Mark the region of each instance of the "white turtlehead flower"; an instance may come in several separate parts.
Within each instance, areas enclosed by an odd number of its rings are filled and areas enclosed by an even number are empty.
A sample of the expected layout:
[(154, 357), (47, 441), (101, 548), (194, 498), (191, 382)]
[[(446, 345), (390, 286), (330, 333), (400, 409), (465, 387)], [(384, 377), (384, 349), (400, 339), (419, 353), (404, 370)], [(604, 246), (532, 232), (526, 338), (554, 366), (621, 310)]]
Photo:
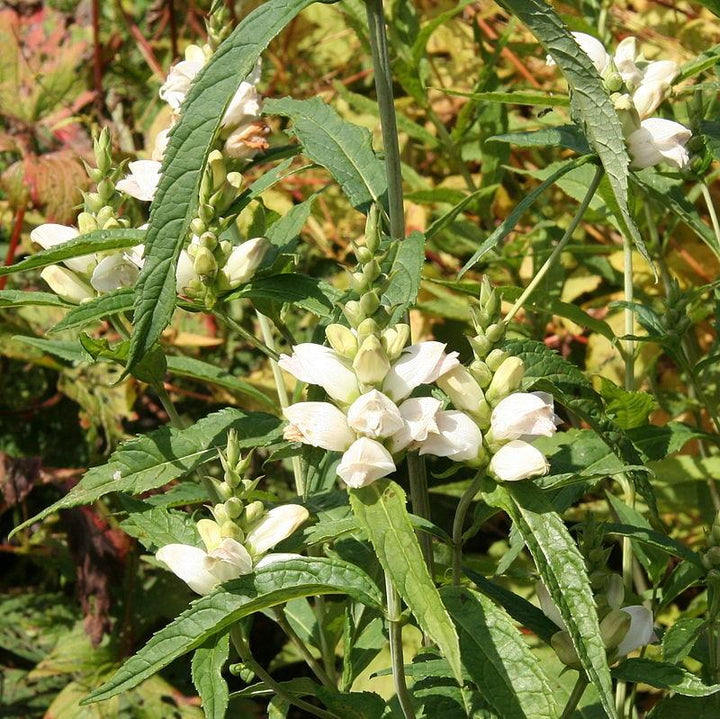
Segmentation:
[(160, 98), (169, 104), (173, 111), (178, 112), (193, 81), (207, 61), (204, 51), (196, 45), (189, 45), (185, 52), (185, 59), (172, 67), (165, 82), (161, 87), (159, 91)]
[(154, 161), (162, 162), (169, 140), (169, 136), (171, 128), (166, 128), (157, 133), (155, 140), (153, 151), (150, 159)]
[(295, 532), (309, 517), (309, 511), (300, 505), (288, 504), (273, 508), (264, 515), (248, 532), (245, 543), (252, 556), (257, 557), (262, 555)]
[(446, 344), (432, 341), (418, 343), (405, 349), (398, 360), (392, 365), (383, 382), (382, 391), (395, 402), (399, 401), (407, 397), (419, 385), (435, 382), (440, 377), (451, 370), (459, 364), (457, 352), (445, 353)]
[[(597, 71), (601, 75), (607, 70), (611, 59), (603, 44), (593, 36), (584, 33), (576, 32), (572, 32), (571, 34), (581, 49), (591, 60)], [(553, 58), (547, 54), (546, 61), (547, 65), (552, 66), (556, 64)]]
[(194, 267), (194, 261), (184, 248), (179, 254), (176, 270), (176, 289), (179, 294), (184, 294), (192, 281), (199, 278)]
[(42, 278), (58, 296), (67, 301), (75, 304), (79, 304), (86, 300), (96, 296), (94, 290), (86, 283), (82, 280), (72, 271), (63, 267), (52, 265), (44, 268), (40, 274)]
[(357, 398), (347, 410), (347, 422), (350, 428), (359, 434), (374, 438), (386, 438), (400, 431), (404, 425), (403, 419), (397, 406), (386, 395), (374, 389)]
[[(39, 245), (44, 249), (49, 249), (65, 243), (79, 236), (79, 232), (76, 228), (53, 223), (45, 223), (33, 229), (30, 234), (31, 241)], [(64, 260), (63, 264), (71, 270), (84, 274), (91, 272), (97, 262), (96, 254), (92, 253), (84, 256)]]
[(355, 433), (351, 431), (344, 413), (332, 404), (324, 402), (300, 402), (287, 407), (283, 413), (291, 424), (285, 429), (284, 438), (293, 441), (297, 441), (331, 451), (344, 452), (356, 439)]
[(344, 454), (336, 470), (337, 474), (349, 487), (357, 489), (368, 485), (394, 472), (396, 468), (391, 455), (385, 447), (375, 440), (365, 437), (361, 437), (354, 442)]
[(484, 393), (473, 376), (464, 366), (458, 365), (437, 379), (438, 386), (448, 395), (457, 409), (470, 412), (477, 412), (481, 404), (485, 399)]
[(268, 127), (262, 119), (246, 119), (231, 133), (225, 142), (223, 149), (224, 154), (235, 159), (251, 159), (258, 151), (266, 149), (269, 145), (266, 139), (269, 131)]
[(401, 451), (416, 443), (424, 442), (431, 433), (439, 433), (436, 417), (442, 405), (440, 401), (433, 397), (421, 397), (404, 400), (399, 409), (403, 422), (403, 427), (390, 438), (390, 448), (393, 454)]
[(246, 241), (232, 249), (221, 272), (225, 275), (230, 290), (252, 278), (257, 268), (264, 258), (270, 246), (270, 242), (265, 238), (255, 238)]
[(116, 189), (139, 200), (148, 202), (153, 200), (160, 178), (161, 163), (154, 160), (139, 160), (129, 163), (129, 168), (130, 172), (121, 180), (116, 183)]
[(427, 438), (420, 444), (419, 455), (429, 454), (440, 457), (446, 457), (458, 462), (471, 461), (478, 459), (482, 449), (482, 432), (472, 418), (458, 410), (438, 411), (434, 417), (437, 427), (437, 432), (428, 434)]
[(653, 626), (654, 622), (653, 616), (651, 611), (642, 605), (635, 605), (624, 607), (620, 610), (630, 615), (631, 621), (630, 627), (627, 633), (616, 649), (618, 656), (625, 656), (638, 649), (656, 640)]
[(633, 91), (642, 82), (643, 74), (638, 64), (640, 62), (639, 55), (637, 48), (637, 39), (634, 37), (627, 37), (617, 45), (613, 58), (614, 64), (624, 83)]
[(535, 447), (527, 442), (517, 439), (503, 445), (493, 456), (489, 465), (489, 472), (500, 481), (517, 481), (546, 474), (550, 468), (545, 456)]
[(163, 547), (156, 554), (157, 559), (165, 564), (196, 593), (203, 595), (213, 590), (218, 584), (251, 572), (253, 568), (252, 558), (243, 545), (234, 539), (226, 538), (221, 541), (212, 551), (208, 552), (195, 546), (180, 544), (170, 544)]
[(656, 61), (648, 64), (643, 73), (642, 80), (632, 96), (633, 103), (641, 120), (648, 119), (663, 101), (672, 82), (679, 72), (679, 66), (674, 61)]
[(330, 397), (338, 401), (349, 404), (359, 396), (359, 390), (355, 374), (336, 352), (330, 348), (312, 343), (301, 343), (293, 348), (292, 356), (282, 355), (278, 362), (279, 366), (302, 382), (322, 386)]
[(242, 81), (240, 85), (232, 98), (221, 123), (221, 128), (235, 127), (250, 118), (260, 117), (261, 112), (261, 100), (260, 95), (255, 86), (255, 84), (249, 81)]
[(547, 393), (539, 392), (528, 393), (517, 392), (507, 396), (496, 405), (491, 416), (491, 426), (493, 439), (500, 441), (543, 436), (549, 437), (555, 434), (557, 420), (554, 410), (553, 397)]
[(90, 283), (94, 289), (101, 293), (111, 292), (117, 289), (131, 287), (137, 282), (142, 261), (134, 254), (123, 252), (117, 252), (102, 259), (95, 268), (90, 279)]
[(552, 599), (544, 583), (539, 580), (535, 586), (536, 594), (540, 603), (541, 608), (546, 617), (552, 621), (560, 630), (567, 631), (566, 625), (557, 606)]
[(642, 121), (640, 128), (630, 134), (626, 139), (629, 153), (632, 160), (631, 166), (640, 169), (652, 166), (664, 161), (679, 169), (683, 169), (687, 167), (690, 161), (690, 156), (685, 146), (692, 136), (691, 131), (680, 123), (659, 118), (651, 118)]

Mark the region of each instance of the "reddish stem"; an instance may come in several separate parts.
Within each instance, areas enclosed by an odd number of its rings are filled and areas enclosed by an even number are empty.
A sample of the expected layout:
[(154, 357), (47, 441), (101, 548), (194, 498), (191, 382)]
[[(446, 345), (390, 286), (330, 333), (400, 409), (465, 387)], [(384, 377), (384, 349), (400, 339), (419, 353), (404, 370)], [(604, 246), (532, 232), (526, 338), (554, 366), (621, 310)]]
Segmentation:
[(93, 72), (95, 95), (95, 104), (99, 116), (101, 114), (103, 106), (103, 74), (99, 19), (100, 17), (100, 0), (92, 0), (91, 8), (92, 16), (93, 50)]
[(170, 34), (171, 44), (172, 60), (175, 61), (178, 57), (179, 53), (178, 48), (178, 35), (174, 4), (174, 0), (167, 0), (167, 9), (169, 17)]
[[(5, 260), (5, 266), (8, 266), (12, 264), (14, 260), (15, 254), (20, 238), (26, 209), (24, 205), (17, 209), (14, 221), (13, 230)], [(7, 281), (7, 275), (0, 277), (0, 290), (5, 288)]]

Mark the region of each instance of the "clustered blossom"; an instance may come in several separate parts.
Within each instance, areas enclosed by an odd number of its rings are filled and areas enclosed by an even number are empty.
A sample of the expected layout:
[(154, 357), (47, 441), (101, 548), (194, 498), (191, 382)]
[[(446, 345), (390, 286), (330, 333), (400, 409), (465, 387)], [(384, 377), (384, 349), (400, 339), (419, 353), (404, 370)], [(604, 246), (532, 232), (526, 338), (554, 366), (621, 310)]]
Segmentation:
[[(679, 66), (675, 62), (667, 60), (647, 62), (638, 51), (636, 38), (628, 37), (621, 41), (611, 57), (599, 40), (587, 34), (575, 32), (571, 33), (582, 50), (591, 60), (610, 91), (621, 121), (633, 167), (640, 169), (666, 162), (679, 169), (685, 169), (691, 160), (686, 146), (691, 137), (691, 131), (680, 123), (660, 118), (651, 117), (668, 95), (673, 81), (679, 74)], [(554, 65), (552, 58), (548, 56), (547, 63)]]
[(266, 510), (261, 501), (251, 499), (258, 481), (242, 478), (249, 462), (240, 458), (235, 434), (231, 432), (228, 441), (227, 454), (221, 456), (225, 470), (224, 482), (214, 482), (218, 495), (226, 499), (210, 507), (214, 519), (200, 519), (196, 526), (205, 549), (193, 545), (174, 543), (161, 547), (156, 554), (157, 559), (163, 563), (195, 592), (202, 595), (209, 593), (219, 584), (273, 564), (296, 558), (300, 555), (284, 553), (269, 553), (277, 544), (291, 535), (310, 517), (306, 507), (295, 504), (285, 504)]

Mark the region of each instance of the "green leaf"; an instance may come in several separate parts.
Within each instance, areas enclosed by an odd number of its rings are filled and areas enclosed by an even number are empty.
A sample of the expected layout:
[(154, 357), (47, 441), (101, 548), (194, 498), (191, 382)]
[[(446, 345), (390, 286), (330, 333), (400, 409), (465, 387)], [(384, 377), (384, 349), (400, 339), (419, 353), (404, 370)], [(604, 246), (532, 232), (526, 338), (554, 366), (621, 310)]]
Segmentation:
[(384, 166), (372, 149), (370, 132), (366, 129), (342, 119), (333, 108), (318, 97), (305, 100), (296, 100), (286, 97), (266, 100), (264, 104), (264, 113), (289, 117), (293, 123), (291, 132), (296, 135), (302, 144), (304, 154), (312, 160), (326, 168), (340, 185), (352, 205), (360, 211), (366, 212), (372, 203), (385, 204), (387, 184)]
[(513, 229), (522, 216), (546, 190), (558, 181), (562, 176), (592, 160), (595, 156), (583, 156), (562, 164), (545, 180), (524, 197), (507, 217), (503, 221), (484, 241), (462, 268), (458, 274), (458, 280), (486, 254), (495, 248)]
[(145, 502), (121, 495), (120, 502), (128, 513), (128, 517), (120, 522), (120, 526), (126, 533), (135, 538), (149, 551), (154, 552), (165, 545), (175, 543), (202, 546), (195, 522), (189, 513), (154, 506)]
[(66, 316), (51, 329), (48, 333), (54, 333), (70, 329), (74, 329), (83, 327), (90, 323), (99, 321), (109, 316), (132, 310), (133, 306), (135, 293), (132, 288), (123, 288), (110, 293), (101, 295), (72, 308)]
[(521, 636), (509, 615), (489, 599), (466, 588), (456, 587), (445, 587), (440, 591), (443, 600), (457, 626), (464, 666), (488, 703), (505, 719), (553, 719), (558, 716), (552, 690), (539, 662)]
[(492, 136), (485, 142), (500, 142), (512, 144), (519, 147), (560, 147), (572, 150), (581, 155), (590, 154), (592, 151), (585, 138), (575, 124), (555, 127), (545, 128), (539, 130), (504, 134)]
[(271, 302), (280, 304), (289, 303), (295, 307), (306, 310), (321, 318), (331, 318), (335, 304), (343, 296), (341, 292), (326, 282), (304, 275), (293, 273), (285, 273), (262, 278), (254, 279), (229, 295), (226, 299), (248, 298), (254, 301)]
[(602, 81), (591, 60), (579, 47), (567, 28), (553, 8), (543, 0), (500, 0), (500, 5), (510, 10), (527, 26), (555, 61), (569, 84), (572, 98), (571, 105), (591, 146), (598, 155), (606, 172), (616, 204), (613, 209), (625, 235), (631, 239), (652, 268), (653, 264), (628, 208), (628, 195), (629, 159), (620, 121)]
[(466, 207), (474, 201), (484, 198), (491, 197), (498, 190), (498, 185), (490, 185), (481, 188), (466, 196), (452, 208), (442, 216), (434, 221), (427, 229), (425, 233), (427, 239), (429, 240), (449, 226)]
[(708, 697), (694, 698), (675, 695), (661, 701), (648, 715), (648, 719), (716, 719), (720, 714), (720, 695), (716, 694)]
[(145, 230), (131, 229), (112, 229), (110, 230), (100, 230), (84, 234), (61, 244), (39, 252), (13, 265), (0, 267), (0, 277), (20, 272), (41, 268), (59, 263), (67, 259), (85, 256), (96, 253), (130, 248), (142, 242), (145, 236)]
[(415, 230), (401, 242), (396, 244), (396, 253), (393, 259), (389, 272), (390, 281), (382, 297), (382, 303), (389, 307), (410, 305), (415, 302), (420, 287), (422, 271), (425, 260), (425, 236), (421, 233)]
[(293, 207), (269, 227), (266, 233), (267, 238), (276, 248), (284, 248), (288, 246), (297, 238), (310, 215), (317, 195), (312, 195), (309, 199)]
[(167, 371), (176, 375), (204, 381), (224, 388), (231, 392), (248, 396), (261, 403), (270, 409), (277, 410), (276, 404), (271, 398), (249, 383), (231, 374), (222, 368), (195, 358), (179, 356), (167, 356)]
[(676, 664), (684, 660), (692, 650), (706, 624), (706, 620), (699, 618), (685, 617), (677, 620), (664, 634), (662, 640), (662, 655), (665, 662), (672, 664)]
[(108, 463), (91, 469), (82, 478), (64, 497), (14, 529), (13, 534), (61, 509), (91, 503), (111, 492), (123, 492), (137, 494), (160, 487), (172, 480), (184, 476), (206, 462), (218, 457), (218, 448), (224, 448), (229, 430), (236, 429), (241, 449), (270, 445), (280, 438), (280, 419), (263, 413), (245, 413), (235, 409), (224, 409), (200, 420), (188, 429), (180, 430), (166, 426), (122, 444), (111, 456)]
[(609, 378), (601, 377), (600, 393), (606, 403), (605, 410), (608, 416), (616, 422), (620, 428), (625, 430), (637, 428), (647, 424), (650, 413), (656, 408), (657, 404), (653, 396), (647, 392), (626, 390), (616, 385)]
[(523, 105), (553, 107), (566, 107), (570, 105), (570, 101), (567, 95), (553, 95), (550, 93), (530, 90), (511, 92), (492, 91), (471, 93), (446, 89), (442, 91), (451, 95), (465, 97), (486, 102), (492, 102)]
[(379, 480), (364, 488), (350, 490), (350, 501), (354, 514), (367, 534), (380, 562), (398, 592), (408, 606), (423, 630), (438, 646), (449, 663), (459, 682), (462, 676), (458, 636), (425, 564), (420, 546), (413, 530), (406, 507), (406, 495), (400, 486), (390, 480)]
[(612, 675), (619, 680), (635, 683), (644, 683), (654, 687), (673, 691), (683, 696), (694, 697), (705, 697), (720, 692), (720, 684), (705, 685), (700, 678), (678, 665), (641, 658), (633, 658), (625, 660), (612, 670)]
[(694, 564), (700, 568), (704, 567), (698, 554), (679, 542), (647, 527), (640, 527), (624, 524), (606, 523), (604, 527), (605, 534), (624, 536), (651, 547), (657, 549), (670, 556), (678, 557)]
[(261, 54), (271, 41), (300, 11), (312, 4), (314, 0), (267, 0), (243, 19), (200, 71), (188, 93), (179, 119), (172, 132), (164, 157), (161, 179), (152, 205), (145, 247), (145, 263), (138, 282), (134, 321), (135, 328), (127, 367), (128, 372), (152, 348), (171, 319), (176, 303), (175, 266), (197, 207), (200, 183), (210, 148), (217, 133), (227, 105), (242, 81), (249, 75)]
[(200, 646), (210, 637), (230, 627), (244, 617), (300, 597), (334, 594), (347, 594), (362, 603), (377, 609), (382, 608), (382, 595), (366, 574), (352, 564), (340, 560), (320, 558), (297, 558), (273, 564), (225, 583), (210, 594), (197, 599), (188, 609), (167, 626), (154, 635), (142, 649), (124, 663), (111, 679), (89, 695), (83, 703), (102, 701), (126, 691), (167, 666), (175, 659)]
[(316, 690), (317, 696), (331, 712), (344, 719), (381, 719), (387, 707), (386, 701), (378, 695), (367, 691), (361, 691), (349, 693), (342, 693), (319, 686)]
[(224, 719), (229, 702), (229, 691), (228, 686), (222, 674), (222, 670), (229, 657), (229, 633), (218, 636), (213, 636), (195, 650), (191, 664), (191, 673), (192, 681), (200, 696), (202, 708), (206, 719)]
[(55, 306), (63, 308), (70, 308), (74, 306), (52, 293), (17, 290), (0, 290), (0, 308), (28, 306)]
[(528, 482), (517, 482), (509, 486), (497, 486), (491, 494), (485, 494), (487, 502), (506, 510), (520, 532), (535, 562), (536, 567), (566, 625), (576, 651), (588, 678), (597, 689), (601, 702), (610, 719), (617, 719), (610, 675), (604, 644), (601, 638), (595, 601), (588, 579), (584, 560), (563, 521), (540, 490)]

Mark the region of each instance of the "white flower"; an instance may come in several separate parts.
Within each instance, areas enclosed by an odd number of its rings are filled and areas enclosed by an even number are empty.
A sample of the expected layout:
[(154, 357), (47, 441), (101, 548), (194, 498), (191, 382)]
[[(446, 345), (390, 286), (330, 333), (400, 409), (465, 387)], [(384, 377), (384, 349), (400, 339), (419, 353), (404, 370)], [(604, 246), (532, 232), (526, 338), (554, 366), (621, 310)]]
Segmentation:
[(407, 399), (400, 405), (399, 409), (403, 422), (403, 427), (391, 437), (390, 448), (393, 453), (397, 453), (415, 442), (424, 442), (430, 433), (439, 433), (436, 416), (443, 404), (433, 396)]
[[(76, 228), (52, 223), (47, 223), (39, 226), (32, 230), (30, 234), (31, 241), (36, 243), (44, 249), (49, 249), (65, 243), (79, 236), (79, 232)], [(96, 255), (93, 253), (87, 255), (66, 260), (62, 263), (73, 271), (85, 274), (91, 272), (97, 261)]]
[(368, 485), (379, 479), (388, 475), (395, 471), (395, 465), (389, 452), (383, 445), (372, 439), (365, 437), (361, 437), (354, 442), (344, 454), (340, 463), (337, 468), (337, 474), (350, 488), (360, 488)]
[(438, 429), (437, 433), (429, 433), (425, 441), (420, 443), (420, 455), (429, 454), (440, 457), (447, 457), (458, 462), (477, 460), (482, 450), (482, 433), (475, 422), (466, 414), (457, 410), (438, 411), (434, 418)]
[[(597, 71), (601, 76), (606, 70), (610, 62), (610, 57), (602, 43), (594, 37), (584, 33), (576, 32), (572, 32), (571, 34), (581, 49), (591, 60)], [(546, 60), (547, 64), (551, 66), (556, 64), (551, 56), (547, 55)]]
[(273, 553), (265, 556), (255, 564), (254, 569), (262, 569), (268, 566), (275, 564), (302, 558), (301, 554), (291, 553)]
[(403, 419), (397, 406), (384, 394), (374, 389), (357, 398), (347, 410), (347, 422), (350, 428), (361, 434), (374, 438), (383, 438), (391, 436), (402, 429), (404, 425)]
[(637, 49), (637, 41), (635, 37), (627, 37), (617, 45), (613, 58), (614, 63), (625, 84), (633, 91), (641, 83), (643, 75), (642, 71), (637, 64), (639, 57)]
[(692, 136), (691, 131), (680, 123), (659, 118), (650, 118), (642, 121), (639, 129), (631, 133), (627, 138), (628, 151), (632, 159), (632, 166), (639, 169), (649, 167), (665, 161), (679, 169), (684, 169), (689, 164), (690, 158), (685, 146)]
[(634, 651), (654, 641), (655, 637), (653, 626), (653, 616), (650, 610), (641, 605), (635, 605), (622, 608), (621, 611), (625, 612), (630, 615), (631, 619), (630, 627), (627, 633), (616, 649), (618, 656), (625, 656)]
[(250, 159), (260, 150), (264, 150), (269, 146), (266, 138), (269, 132), (269, 128), (262, 119), (242, 122), (230, 135), (227, 139), (223, 148), (224, 154), (235, 159)]
[(299, 380), (307, 383), (322, 386), (330, 397), (341, 402), (350, 403), (359, 395), (356, 375), (339, 356), (330, 348), (312, 343), (301, 343), (293, 348), (292, 356), (281, 355), (278, 363), (280, 367), (291, 374)]
[(672, 82), (679, 72), (679, 66), (674, 61), (656, 61), (648, 64), (644, 71), (640, 84), (633, 94), (632, 99), (635, 107), (641, 120), (648, 118), (662, 102)]
[(207, 61), (204, 51), (199, 46), (189, 45), (185, 52), (185, 59), (172, 67), (165, 82), (161, 87), (159, 91), (160, 98), (169, 104), (175, 112), (179, 110), (192, 83), (198, 73)]
[(309, 511), (300, 505), (288, 504), (273, 508), (264, 515), (248, 532), (245, 543), (251, 554), (256, 557), (265, 553), (274, 546), (294, 533), (298, 527), (309, 518)]
[(192, 281), (199, 278), (194, 268), (194, 261), (184, 248), (180, 253), (176, 269), (176, 289), (179, 294), (184, 294)]
[(433, 341), (419, 343), (406, 348), (398, 360), (392, 365), (383, 382), (382, 391), (394, 401), (398, 402), (406, 397), (417, 387), (422, 384), (431, 383), (458, 365), (457, 352), (445, 353), (445, 344)]
[(540, 475), (546, 474), (549, 469), (549, 465), (543, 453), (532, 445), (522, 440), (513, 440), (501, 447), (493, 456), (490, 462), (489, 469), (491, 474), (501, 481), (517, 481)]
[(169, 142), (169, 136), (171, 128), (167, 128), (160, 131), (156, 136), (153, 150), (151, 158), (154, 161), (162, 161)]
[(252, 559), (244, 546), (235, 540), (227, 538), (221, 541), (219, 545), (210, 552), (190, 545), (178, 544), (170, 544), (163, 547), (156, 554), (157, 559), (164, 563), (195, 592), (202, 595), (209, 593), (220, 583), (253, 571)]
[(110, 292), (119, 288), (135, 286), (139, 275), (139, 267), (133, 256), (123, 252), (117, 252), (106, 257), (99, 262), (93, 271), (90, 282), (94, 289), (101, 293)]
[(130, 173), (121, 180), (116, 183), (116, 189), (141, 201), (152, 201), (161, 177), (161, 163), (154, 160), (140, 160), (129, 163), (129, 167)]
[(344, 451), (355, 441), (356, 437), (349, 427), (344, 413), (332, 404), (324, 402), (300, 402), (287, 407), (283, 413), (291, 424), (286, 429), (284, 435), (287, 440), (298, 441), (331, 451)]
[(539, 580), (535, 586), (536, 594), (540, 603), (542, 610), (546, 617), (559, 627), (563, 632), (568, 630), (557, 606), (553, 601), (544, 583)]
[(229, 289), (234, 288), (250, 279), (264, 258), (271, 245), (266, 238), (255, 238), (246, 241), (232, 249), (224, 266), (221, 271), (226, 277)]
[(254, 84), (248, 81), (242, 81), (230, 102), (222, 121), (221, 127), (226, 128), (236, 126), (250, 118), (258, 117), (261, 113), (261, 101), (260, 96)]
[(55, 265), (46, 267), (42, 270), (40, 274), (42, 278), (58, 296), (67, 301), (72, 303), (79, 304), (88, 299), (95, 297), (95, 293), (92, 288), (83, 281), (73, 272), (68, 269)]
[(493, 440), (513, 440), (525, 437), (552, 436), (556, 431), (556, 417), (554, 413), (554, 405), (552, 396), (542, 392), (525, 393), (517, 392), (506, 397), (497, 404), (491, 415), (491, 425)]
[(458, 365), (440, 377), (437, 381), (438, 386), (448, 395), (457, 409), (472, 412), (477, 412), (481, 403), (485, 401), (484, 393), (471, 373), (463, 365)]

